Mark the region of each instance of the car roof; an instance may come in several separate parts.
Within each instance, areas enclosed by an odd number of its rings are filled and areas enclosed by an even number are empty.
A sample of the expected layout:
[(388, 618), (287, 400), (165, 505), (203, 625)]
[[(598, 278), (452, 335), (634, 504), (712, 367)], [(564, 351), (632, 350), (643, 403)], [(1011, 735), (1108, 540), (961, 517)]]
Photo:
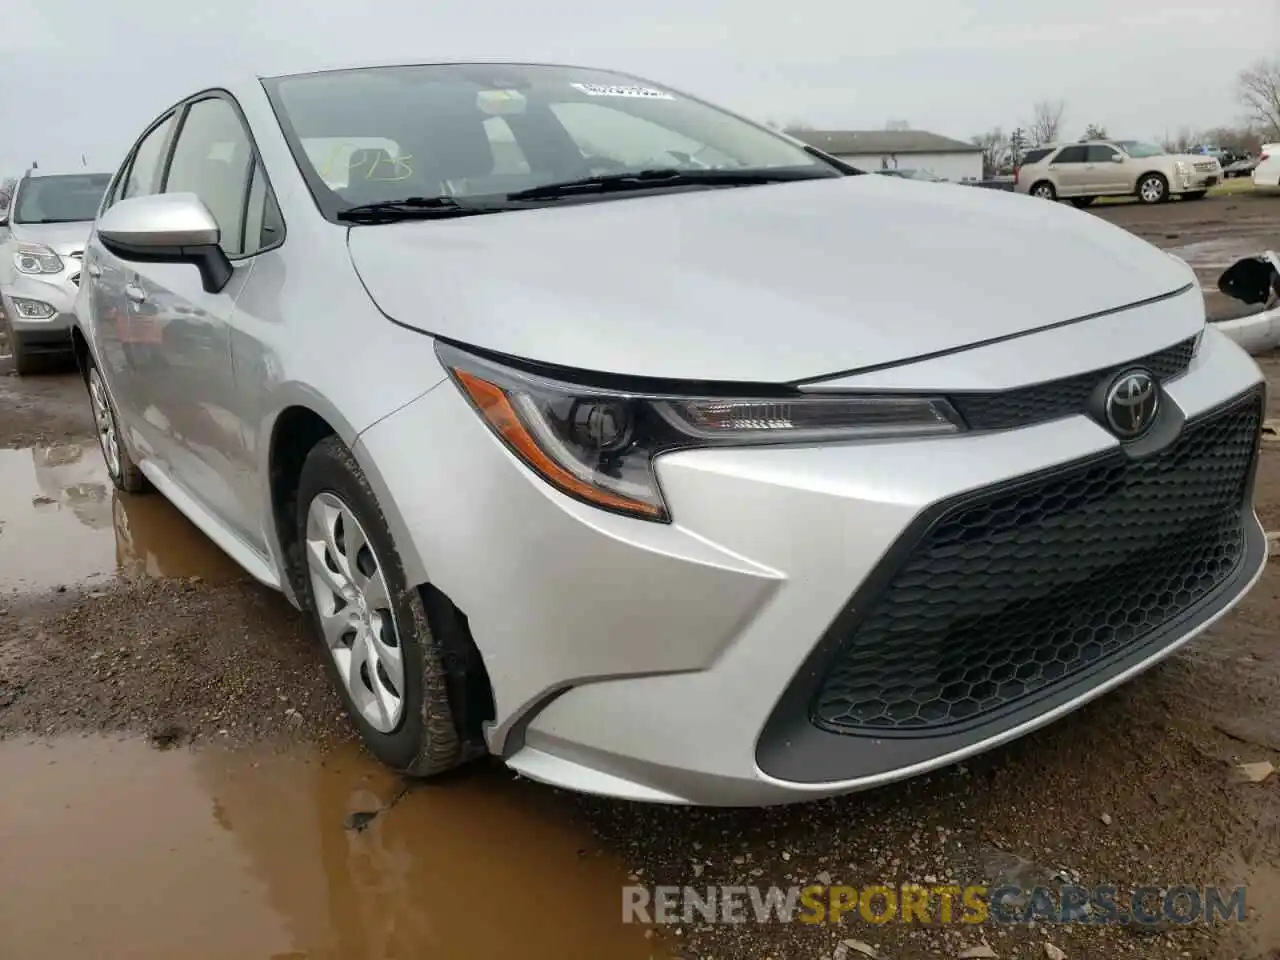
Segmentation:
[(531, 59), (489, 58), (482, 57), (470, 58), (449, 57), (445, 58), (364, 60), (337, 62), (306, 59), (279, 62), (271, 71), (260, 71), (245, 79), (255, 81), (307, 74), (393, 67), (422, 66), (473, 65), (555, 67), (571, 69), (598, 70), (626, 74), (626, 70)]

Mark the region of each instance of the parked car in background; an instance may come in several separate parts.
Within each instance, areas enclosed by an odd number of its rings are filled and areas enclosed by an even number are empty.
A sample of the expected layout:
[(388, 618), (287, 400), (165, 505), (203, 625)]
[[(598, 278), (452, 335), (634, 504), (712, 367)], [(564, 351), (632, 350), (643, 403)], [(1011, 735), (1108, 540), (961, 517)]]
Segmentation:
[(1256, 165), (1252, 172), (1252, 177), (1255, 189), (1266, 191), (1280, 191), (1280, 142), (1262, 145)]
[(42, 356), (53, 354), (71, 356), (70, 330), (74, 320), (73, 308), (81, 276), (81, 259), (91, 225), (111, 175), (85, 172), (54, 174), (32, 169), (16, 180), (9, 208), (0, 215), (0, 226), (8, 227), (0, 242), (0, 295), (15, 368), (19, 374), (31, 373)]
[[(1029, 216), (1025, 199), (854, 172), (772, 130), (636, 76), (566, 66), (451, 62), (236, 79), (184, 99), (144, 128), (115, 178), (88, 244), (74, 336), (110, 478), (126, 491), (155, 487), (253, 575), (303, 610), (347, 711), (371, 753), (395, 769), (427, 777), (489, 752), (527, 778), (635, 800), (726, 805), (773, 804), (865, 789), (957, 762), (1045, 725), (1159, 662), (1234, 606), (1266, 567), (1266, 539), (1250, 500), (1266, 383), (1252, 358), (1205, 323), (1204, 300), (1192, 268), (1119, 227), (1046, 204)], [(112, 313), (148, 310), (163, 344), (139, 368)]]
[(1223, 179), (1242, 178), (1251, 175), (1258, 163), (1258, 157), (1248, 157), (1246, 158), (1238, 159), (1223, 167)]
[(1102, 196), (1134, 196), (1144, 203), (1153, 204), (1163, 202), (1174, 196), (1192, 200), (1204, 197), (1208, 189), (1222, 180), (1222, 170), (1217, 160), (1207, 155), (1169, 154), (1156, 145), (1130, 140), (1095, 140), (1036, 148), (1029, 152), (1015, 174), (1017, 191), (1047, 200), (1068, 199), (1078, 206), (1086, 206)]

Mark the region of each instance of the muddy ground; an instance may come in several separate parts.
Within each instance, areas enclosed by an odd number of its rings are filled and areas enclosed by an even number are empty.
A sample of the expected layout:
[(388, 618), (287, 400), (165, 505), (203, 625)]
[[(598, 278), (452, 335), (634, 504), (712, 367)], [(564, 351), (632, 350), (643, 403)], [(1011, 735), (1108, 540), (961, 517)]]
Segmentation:
[[(1257, 785), (1234, 782), (1235, 764), (1267, 760), (1280, 767), (1280, 559), (1236, 613), (1166, 664), (1050, 728), (960, 767), (866, 795), (772, 810), (722, 811), (651, 807), (575, 796), (521, 781), (494, 763), (482, 764), (435, 785), (402, 784), (365, 758), (353, 741), (299, 616), (280, 598), (251, 582), (160, 498), (115, 495), (104, 477), (80, 386), (70, 374), (24, 380), (0, 375), (0, 861), (0, 957), (315, 958), (663, 957), (803, 959), (830, 956), (842, 940), (860, 941), (890, 960), (958, 957), (964, 948), (987, 944), (999, 958), (1054, 956), (1047, 943), (1074, 957), (1280, 958), (1280, 773)], [(843, 927), (687, 924), (654, 932), (621, 924), (621, 884), (1010, 881), (1029, 886), (1065, 875), (1084, 884), (1248, 884), (1249, 921), (1245, 926), (924, 928), (847, 920)], [(1097, 213), (1191, 260), (1208, 286), (1230, 258), (1280, 244), (1280, 200), (1228, 198), (1150, 208), (1117, 205)], [(1280, 445), (1267, 444), (1256, 497), (1267, 530), (1280, 529)], [(1273, 384), (1270, 416), (1280, 416), (1280, 356), (1261, 360)]]

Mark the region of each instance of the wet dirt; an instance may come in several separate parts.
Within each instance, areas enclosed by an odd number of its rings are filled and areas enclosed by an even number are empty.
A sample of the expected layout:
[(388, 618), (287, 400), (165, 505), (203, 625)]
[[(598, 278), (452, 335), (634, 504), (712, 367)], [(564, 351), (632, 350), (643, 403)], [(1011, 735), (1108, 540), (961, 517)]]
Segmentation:
[(87, 396), (83, 384), (73, 372), (34, 377), (20, 378), (11, 372), (3, 372), (4, 364), (0, 364), (0, 449), (26, 447), (76, 441), (92, 436), (92, 423)]
[(133, 496), (116, 491), (108, 479), (96, 440), (84, 440), (72, 443), (0, 451), (0, 579), (0, 592), (37, 590), (45, 588), (100, 582), (115, 576), (200, 577), (217, 583), (244, 578), (245, 573), (163, 498), (156, 496)]
[[(139, 511), (156, 510), (146, 563), (119, 561), (114, 500), (67, 495), (98, 482), (91, 468), (73, 462), (47, 493), (36, 477), (32, 448), (61, 450), (91, 437), (82, 383), (70, 375), (22, 380), (0, 376), (0, 447), (23, 448), (0, 456), (0, 551), (13, 528), (30, 554), (63, 557), (66, 591), (53, 590), (52, 562), (28, 563), (28, 587), (0, 596), (0, 884), (0, 956), (18, 959), (68, 956), (306, 958), (645, 956), (818, 960), (849, 938), (876, 945), (886, 959), (949, 958), (985, 939), (1001, 957), (1041, 958), (1048, 941), (1074, 958), (1258, 960), (1280, 956), (1280, 772), (1259, 785), (1234, 782), (1233, 765), (1280, 757), (1280, 558), (1237, 611), (1159, 668), (1057, 724), (962, 766), (868, 794), (771, 810), (697, 810), (645, 806), (574, 796), (517, 780), (495, 762), (412, 791), (360, 754), (301, 617), (282, 598), (241, 577), (220, 578), (196, 533), (156, 495), (121, 499), (130, 531), (142, 528)], [(671, 925), (650, 942), (634, 927), (619, 928), (620, 884), (796, 884), (999, 880), (1011, 863), (1029, 877), (1066, 873), (1084, 884), (1250, 884), (1248, 924), (1141, 931), (1126, 927), (949, 927), (775, 924)], [(1280, 246), (1280, 205), (1231, 198), (1159, 207), (1101, 207), (1097, 213), (1167, 247), (1190, 246), (1201, 266), (1223, 255), (1214, 242)], [(1255, 499), (1266, 529), (1280, 530), (1280, 442), (1266, 444)], [(1272, 386), (1270, 417), (1280, 417), (1280, 356), (1261, 360)], [(80, 522), (88, 503), (113, 506), (105, 526)], [(101, 462), (87, 443), (80, 459)]]
[(622, 926), (618, 888), (626, 879), (620, 862), (551, 804), (547, 792), (486, 766), (439, 786), (407, 785), (351, 748), (320, 753), (299, 747), (288, 754), (213, 749), (156, 751), (142, 742), (95, 737), (0, 742), (0, 867), (10, 880), (0, 901), (1, 955), (14, 958), (277, 960), (528, 957), (645, 960), (655, 948), (639, 926)]

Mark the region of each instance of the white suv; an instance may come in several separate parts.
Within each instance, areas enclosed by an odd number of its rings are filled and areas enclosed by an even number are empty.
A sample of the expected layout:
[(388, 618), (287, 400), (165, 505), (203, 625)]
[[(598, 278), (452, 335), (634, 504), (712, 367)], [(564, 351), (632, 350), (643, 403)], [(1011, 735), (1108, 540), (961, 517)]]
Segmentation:
[(1275, 191), (1280, 190), (1280, 143), (1268, 143), (1262, 145), (1258, 161), (1252, 173), (1254, 188), (1260, 190)]
[(1077, 206), (1085, 207), (1101, 196), (1135, 196), (1143, 203), (1160, 203), (1175, 195), (1194, 200), (1204, 197), (1208, 189), (1223, 179), (1222, 168), (1216, 159), (1207, 155), (1171, 154), (1154, 145), (1130, 140), (1095, 140), (1063, 145), (1048, 145), (1030, 150), (1015, 173), (1015, 191), (1050, 200), (1069, 199)]

